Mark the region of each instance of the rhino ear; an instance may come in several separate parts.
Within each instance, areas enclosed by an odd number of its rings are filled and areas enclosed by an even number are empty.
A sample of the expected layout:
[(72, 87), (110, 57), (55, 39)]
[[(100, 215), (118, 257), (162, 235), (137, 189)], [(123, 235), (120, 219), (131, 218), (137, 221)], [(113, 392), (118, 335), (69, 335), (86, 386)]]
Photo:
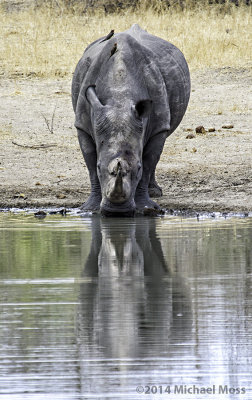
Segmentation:
[(144, 118), (150, 115), (152, 108), (152, 100), (148, 100), (148, 99), (146, 100), (142, 100), (138, 102), (135, 106), (135, 109), (139, 118)]
[(102, 105), (100, 101), (97, 96), (95, 89), (95, 85), (92, 85), (87, 88), (85, 93), (86, 97), (86, 98), (90, 104), (94, 109), (94, 107), (98, 108), (102, 107)]

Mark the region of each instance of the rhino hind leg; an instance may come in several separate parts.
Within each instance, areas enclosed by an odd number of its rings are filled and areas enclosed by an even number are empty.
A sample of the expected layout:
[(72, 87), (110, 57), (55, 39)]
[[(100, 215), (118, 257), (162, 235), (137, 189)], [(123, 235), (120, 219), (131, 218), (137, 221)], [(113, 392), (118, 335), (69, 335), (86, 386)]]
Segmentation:
[(91, 137), (87, 134), (81, 130), (77, 129), (79, 142), (83, 155), (86, 164), (89, 172), (90, 181), (91, 185), (91, 193), (89, 197), (85, 203), (81, 207), (81, 211), (97, 211), (100, 209), (100, 205), (102, 198), (100, 185), (96, 170), (97, 159), (96, 148), (94, 143)]
[(154, 193), (156, 195), (152, 197), (160, 197), (162, 194), (162, 190), (157, 184), (155, 180), (155, 170), (164, 146), (165, 140), (167, 136), (167, 132), (165, 131), (153, 136), (146, 145), (143, 152), (143, 170), (142, 177), (138, 185), (135, 196), (135, 201), (137, 210), (141, 212), (147, 209), (154, 209), (158, 211), (162, 211), (160, 207), (157, 203), (150, 199)]
[(151, 175), (149, 184), (148, 189), (149, 196), (152, 197), (156, 198), (157, 197), (161, 197), (163, 194), (162, 189), (158, 184), (156, 181), (155, 176), (155, 171), (153, 171)]

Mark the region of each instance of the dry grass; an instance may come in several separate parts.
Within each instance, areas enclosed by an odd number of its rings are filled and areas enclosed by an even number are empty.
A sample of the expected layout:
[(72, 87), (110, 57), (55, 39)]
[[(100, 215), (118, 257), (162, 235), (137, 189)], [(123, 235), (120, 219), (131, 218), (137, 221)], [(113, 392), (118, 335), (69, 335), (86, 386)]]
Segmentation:
[(105, 15), (102, 11), (97, 11), (95, 15), (80, 14), (67, 10), (63, 7), (55, 9), (46, 6), (38, 9), (31, 8), (20, 12), (5, 13), (0, 10), (0, 33), (2, 42), (0, 48), (0, 62), (2, 73), (6, 76), (14, 76), (18, 75), (48, 77), (71, 75), (77, 62), (86, 46), (95, 39), (106, 34), (113, 28), (117, 32), (125, 30), (134, 23), (138, 23), (144, 29), (173, 43), (183, 51), (191, 69), (202, 69), (208, 67), (222, 67), (226, 66), (252, 68), (252, 58), (249, 49), (252, 42), (252, 22), (251, 7), (230, 7), (227, 11), (218, 12), (216, 7), (207, 7), (199, 9), (181, 11), (173, 9), (154, 13), (151, 9), (128, 11), (118, 14)]

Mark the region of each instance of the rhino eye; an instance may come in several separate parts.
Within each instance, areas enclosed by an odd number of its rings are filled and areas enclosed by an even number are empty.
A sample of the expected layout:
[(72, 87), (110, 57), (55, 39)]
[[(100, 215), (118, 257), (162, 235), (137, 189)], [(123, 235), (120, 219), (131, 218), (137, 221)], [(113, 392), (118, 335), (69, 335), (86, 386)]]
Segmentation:
[(145, 118), (149, 116), (151, 112), (152, 108), (152, 100), (146, 99), (147, 100), (142, 100), (138, 102), (135, 106), (135, 109), (139, 118)]

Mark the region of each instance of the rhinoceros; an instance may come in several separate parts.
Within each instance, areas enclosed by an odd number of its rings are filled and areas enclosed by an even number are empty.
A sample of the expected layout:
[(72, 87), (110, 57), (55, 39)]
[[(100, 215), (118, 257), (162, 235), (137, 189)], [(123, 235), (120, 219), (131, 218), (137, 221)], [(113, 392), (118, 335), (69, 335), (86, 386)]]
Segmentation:
[(104, 216), (116, 215), (131, 216), (137, 209), (140, 213), (147, 209), (161, 209), (150, 197), (162, 196), (162, 190), (158, 185), (155, 178), (155, 169), (161, 155), (166, 138), (175, 130), (181, 121), (188, 105), (190, 93), (190, 77), (187, 63), (181, 51), (170, 43), (147, 32), (135, 24), (131, 28), (123, 32), (98, 39), (87, 47), (75, 70), (72, 83), (72, 100), (79, 143), (89, 172), (92, 193), (82, 207), (85, 212), (99, 210)]

